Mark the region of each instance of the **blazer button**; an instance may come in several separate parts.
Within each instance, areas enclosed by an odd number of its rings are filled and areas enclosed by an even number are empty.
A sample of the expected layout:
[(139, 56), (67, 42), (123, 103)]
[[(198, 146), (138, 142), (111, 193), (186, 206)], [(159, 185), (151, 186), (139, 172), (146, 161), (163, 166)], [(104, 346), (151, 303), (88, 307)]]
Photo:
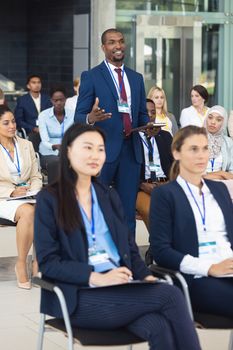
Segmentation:
[(128, 255), (126, 254), (124, 254), (123, 257), (126, 261), (128, 259)]

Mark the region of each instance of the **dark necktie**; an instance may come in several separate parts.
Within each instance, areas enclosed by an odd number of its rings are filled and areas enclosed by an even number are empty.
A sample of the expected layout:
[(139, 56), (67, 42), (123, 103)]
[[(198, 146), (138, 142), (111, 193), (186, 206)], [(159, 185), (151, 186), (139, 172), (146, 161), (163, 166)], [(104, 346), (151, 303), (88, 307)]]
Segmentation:
[[(153, 156), (153, 147), (151, 142), (151, 138), (150, 136), (146, 136), (149, 152), (149, 161), (150, 163), (154, 163)], [(156, 173), (155, 171), (151, 171), (150, 173), (150, 177), (152, 181), (155, 181), (156, 179)]]
[[(124, 82), (122, 78), (122, 72), (121, 68), (116, 68), (114, 69), (117, 73), (118, 75), (118, 79), (120, 90), (121, 88), (120, 95), (121, 99), (125, 102), (127, 102), (127, 97)], [(131, 129), (132, 128), (131, 123), (130, 115), (127, 113), (122, 113), (123, 120), (124, 130), (126, 136), (130, 135)]]

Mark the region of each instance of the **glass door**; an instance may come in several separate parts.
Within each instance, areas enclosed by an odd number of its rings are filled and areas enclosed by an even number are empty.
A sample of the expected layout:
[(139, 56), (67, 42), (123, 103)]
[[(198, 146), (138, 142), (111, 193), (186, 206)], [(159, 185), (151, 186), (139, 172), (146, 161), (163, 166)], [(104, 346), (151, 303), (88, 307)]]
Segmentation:
[(141, 15), (136, 17), (136, 35), (137, 39), (136, 52), (136, 69), (144, 75), (146, 90), (148, 92), (152, 85), (157, 85), (165, 90), (168, 102), (168, 109), (175, 115), (178, 120), (182, 108), (190, 105), (190, 88), (200, 81), (202, 68), (202, 28), (200, 20), (196, 17), (162, 16), (163, 17)]

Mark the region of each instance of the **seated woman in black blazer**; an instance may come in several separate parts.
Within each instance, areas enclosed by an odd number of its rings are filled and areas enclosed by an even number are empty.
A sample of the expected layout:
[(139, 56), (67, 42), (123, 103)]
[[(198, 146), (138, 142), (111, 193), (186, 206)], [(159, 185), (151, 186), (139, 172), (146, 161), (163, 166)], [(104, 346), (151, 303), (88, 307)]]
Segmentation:
[(175, 160), (171, 170), (171, 177), (174, 181), (155, 189), (152, 194), (150, 216), (150, 242), (155, 261), (161, 266), (182, 271), (188, 283), (194, 310), (221, 315), (233, 318), (233, 305), (232, 300), (233, 280), (233, 205), (227, 189), (223, 183), (209, 180), (203, 180), (202, 176), (205, 172), (209, 157), (208, 141), (205, 129), (194, 126), (188, 126), (178, 131), (173, 140), (172, 147), (173, 156)]
[[(35, 242), (39, 268), (43, 276), (55, 282), (64, 292), (72, 324), (80, 327), (112, 329), (124, 326), (150, 343), (150, 349), (178, 350), (200, 349), (199, 342), (185, 304), (181, 292), (174, 287), (161, 283), (152, 283), (156, 281), (139, 256), (138, 249), (129, 232), (118, 196), (115, 191), (98, 183), (95, 178), (100, 172), (105, 160), (105, 153), (104, 136), (101, 130), (88, 125), (75, 125), (70, 127), (63, 138), (60, 155), (60, 173), (58, 181), (40, 192), (38, 197), (35, 218)], [(42, 311), (56, 317), (62, 317), (61, 311), (56, 298), (52, 293), (43, 291), (41, 306)], [(132, 279), (152, 282), (139, 284), (130, 283)]]

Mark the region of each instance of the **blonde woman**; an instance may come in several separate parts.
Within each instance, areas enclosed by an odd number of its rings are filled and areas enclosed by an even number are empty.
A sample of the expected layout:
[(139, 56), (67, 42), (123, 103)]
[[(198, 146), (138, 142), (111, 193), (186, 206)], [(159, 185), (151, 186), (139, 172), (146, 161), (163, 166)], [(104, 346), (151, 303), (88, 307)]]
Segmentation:
[(163, 89), (159, 87), (155, 86), (153, 86), (150, 90), (147, 96), (147, 98), (153, 100), (155, 104), (155, 109), (156, 113), (155, 114), (156, 122), (161, 122), (167, 124), (161, 129), (170, 132), (172, 136), (178, 131), (178, 128), (176, 120), (174, 115), (173, 114), (168, 112), (167, 107), (167, 101), (165, 93)]

